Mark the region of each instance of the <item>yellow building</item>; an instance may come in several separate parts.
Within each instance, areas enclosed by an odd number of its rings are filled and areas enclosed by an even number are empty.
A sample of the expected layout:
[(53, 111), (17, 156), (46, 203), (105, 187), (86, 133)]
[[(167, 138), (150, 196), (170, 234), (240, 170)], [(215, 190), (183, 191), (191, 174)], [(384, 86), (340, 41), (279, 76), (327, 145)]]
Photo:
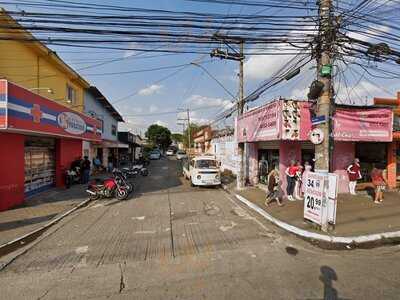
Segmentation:
[[(60, 59), (56, 53), (37, 40), (2, 9), (0, 9), (0, 79), (6, 79), (45, 97), (58, 102), (78, 111), (84, 112), (84, 89), (91, 86), (80, 75)], [(19, 41), (15, 39), (26, 40), (24, 41)]]

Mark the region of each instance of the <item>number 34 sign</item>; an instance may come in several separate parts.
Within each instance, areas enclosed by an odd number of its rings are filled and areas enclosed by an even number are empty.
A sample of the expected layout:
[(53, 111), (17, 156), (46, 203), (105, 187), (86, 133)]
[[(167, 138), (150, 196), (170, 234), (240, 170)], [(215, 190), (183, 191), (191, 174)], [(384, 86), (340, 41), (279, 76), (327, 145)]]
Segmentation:
[(326, 204), (325, 197), (325, 183), (326, 175), (312, 172), (309, 172), (307, 176), (305, 184), (304, 207), (304, 218), (309, 220), (322, 226), (323, 208)]

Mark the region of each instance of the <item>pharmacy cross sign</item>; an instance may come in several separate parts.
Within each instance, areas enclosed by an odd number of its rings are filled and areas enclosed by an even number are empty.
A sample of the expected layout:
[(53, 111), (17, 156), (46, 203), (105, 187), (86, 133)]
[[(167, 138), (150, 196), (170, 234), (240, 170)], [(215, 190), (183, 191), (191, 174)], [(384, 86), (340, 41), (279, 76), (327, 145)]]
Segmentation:
[(33, 106), (30, 112), (33, 118), (33, 122), (36, 123), (40, 123), (43, 114), (42, 111), (40, 109), (40, 105), (36, 104), (33, 104)]

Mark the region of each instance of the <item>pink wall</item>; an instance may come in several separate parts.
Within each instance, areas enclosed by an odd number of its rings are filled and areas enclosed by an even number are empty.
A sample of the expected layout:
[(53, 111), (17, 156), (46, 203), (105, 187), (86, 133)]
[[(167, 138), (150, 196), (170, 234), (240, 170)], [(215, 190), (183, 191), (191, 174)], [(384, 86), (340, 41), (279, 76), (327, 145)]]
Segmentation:
[(279, 154), (280, 158), (280, 162), (279, 166), (280, 172), (280, 177), (282, 184), (281, 186), (286, 196), (286, 192), (287, 182), (285, 172), (286, 169), (289, 165), (291, 160), (301, 160), (301, 142), (285, 141), (281, 141), (280, 146), (280, 150)]
[(63, 187), (65, 184), (65, 180), (64, 176), (65, 170), (69, 168), (72, 162), (76, 159), (82, 157), (82, 141), (74, 139), (57, 139), (56, 148), (56, 187)]
[(334, 173), (338, 174), (339, 178), (339, 184), (338, 193), (349, 193), (348, 182), (348, 175), (346, 170), (349, 164), (352, 163), (355, 157), (355, 142), (339, 142), (335, 142), (333, 157), (333, 167)]
[(25, 139), (23, 135), (6, 133), (0, 133), (0, 177), (0, 212), (23, 203), (24, 199), (24, 143)]
[(247, 153), (248, 161), (248, 175), (249, 181), (251, 185), (255, 185), (259, 183), (258, 176), (258, 147), (257, 143), (248, 143), (247, 146), (248, 155)]

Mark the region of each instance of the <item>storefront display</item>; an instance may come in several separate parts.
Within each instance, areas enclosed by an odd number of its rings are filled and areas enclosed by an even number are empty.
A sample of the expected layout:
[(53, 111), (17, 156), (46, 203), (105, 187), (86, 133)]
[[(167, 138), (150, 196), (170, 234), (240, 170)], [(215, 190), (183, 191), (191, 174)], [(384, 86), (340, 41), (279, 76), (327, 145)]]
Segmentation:
[(101, 133), (98, 129), (101, 125), (99, 121), (61, 105), (5, 80), (0, 80), (0, 143), (4, 146), (0, 147), (0, 154), (2, 166), (0, 176), (0, 211), (22, 203), (26, 197), (34, 193), (55, 185), (60, 187), (64, 185), (64, 178), (65, 170), (69, 168), (72, 161), (82, 156), (82, 140), (101, 142)]

